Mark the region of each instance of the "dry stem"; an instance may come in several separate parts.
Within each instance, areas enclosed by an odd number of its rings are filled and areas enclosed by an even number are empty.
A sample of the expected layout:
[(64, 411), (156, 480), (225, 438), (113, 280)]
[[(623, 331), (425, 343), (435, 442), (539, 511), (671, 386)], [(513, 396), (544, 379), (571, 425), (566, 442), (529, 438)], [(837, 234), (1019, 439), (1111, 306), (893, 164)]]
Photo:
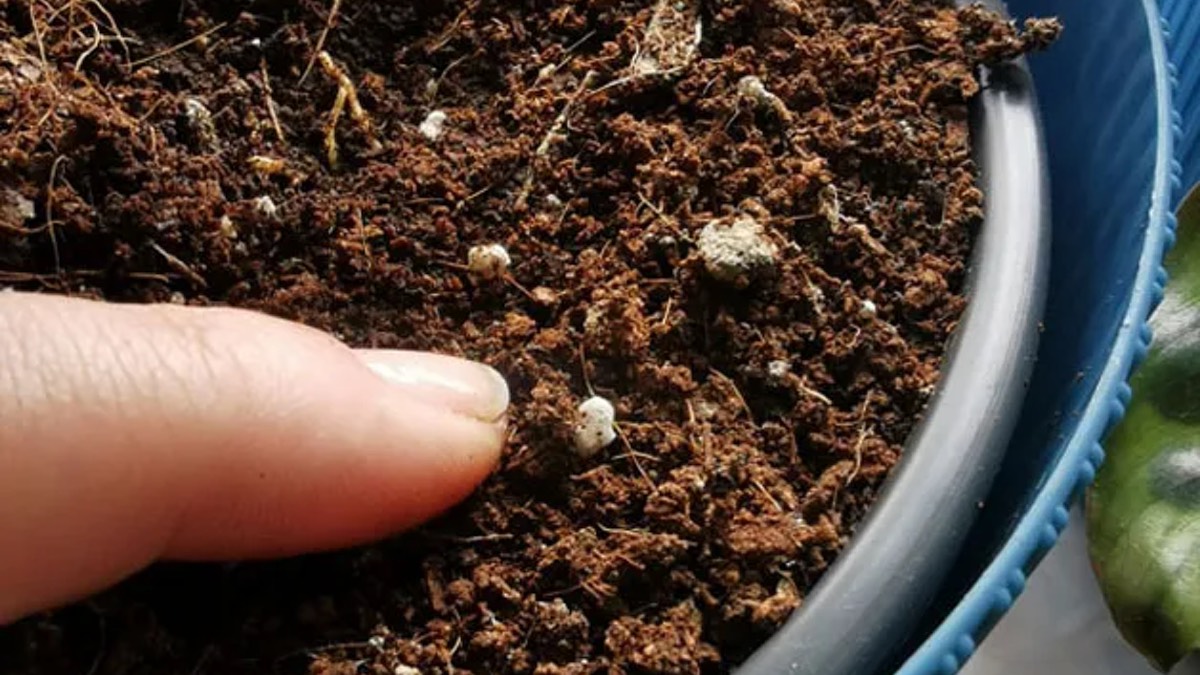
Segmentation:
[(317, 57), (324, 71), (337, 85), (338, 91), (331, 113), (331, 118), (326, 130), (325, 147), (329, 164), (332, 168), (337, 166), (338, 153), (336, 141), (336, 128), (343, 109), (348, 109), (351, 118), (367, 138), (372, 152), (382, 151), (382, 145), (375, 136), (370, 119), (358, 100), (357, 92), (352, 82), (343, 69), (338, 66), (327, 52), (321, 51)]
[(228, 25), (228, 22), (223, 22), (211, 28), (186, 40), (161, 51), (133, 62), (130, 64), (130, 68), (136, 68), (154, 61), (174, 53), (210, 36)]
[(614, 428), (624, 447), (628, 456), (641, 476), (646, 482), (652, 491), (658, 488), (643, 467), (637, 457), (637, 455), (620, 426), (614, 423)]
[(751, 424), (755, 424), (753, 413), (744, 397), (734, 381), (730, 378), (719, 371), (715, 369), (710, 368), (710, 372), (715, 376), (729, 385), (735, 397), (738, 401), (746, 414)]
[(164, 249), (155, 242), (151, 241), (150, 246), (157, 253), (174, 269), (188, 278), (202, 288), (207, 288), (207, 284), (203, 277), (192, 268), (179, 258), (170, 253)]
[(301, 86), (305, 81), (310, 73), (316, 61), (323, 52), (326, 40), (338, 13), (341, 5), (342, 0), (333, 0), (333, 2), (322, 31), (314, 48), (313, 53), (308, 62), (298, 82)]
[[(562, 130), (567, 127), (567, 122), (574, 105), (584, 94), (598, 75), (596, 71), (589, 69), (575, 92), (562, 109), (549, 130), (535, 150), (535, 159), (548, 156), (556, 142), (565, 140), (566, 136)], [(523, 184), (516, 201), (517, 206), (523, 206), (527, 201), (532, 189), (536, 170), (532, 165), (527, 167)]]
[(286, 139), (279, 120), (275, 103), (273, 99), (273, 91), (271, 85), (268, 71), (265, 60), (261, 64), (261, 70), (267, 110), (278, 140), (282, 143), (286, 143)]

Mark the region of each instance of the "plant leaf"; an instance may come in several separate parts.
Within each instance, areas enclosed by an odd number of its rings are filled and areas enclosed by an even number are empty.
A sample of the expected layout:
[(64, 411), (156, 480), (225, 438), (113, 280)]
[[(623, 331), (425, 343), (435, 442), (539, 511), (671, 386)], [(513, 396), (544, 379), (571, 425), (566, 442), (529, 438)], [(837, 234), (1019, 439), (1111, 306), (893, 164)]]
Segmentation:
[(1200, 647), (1200, 189), (1197, 185), (1179, 207), (1177, 242), (1165, 261), (1170, 277), (1163, 301), (1150, 319), (1155, 338), (1148, 358), (1131, 379), (1134, 394), (1126, 416), (1107, 440), (1107, 458), (1087, 496), (1088, 539), (1092, 565), (1116, 625), (1126, 639), (1163, 673)]

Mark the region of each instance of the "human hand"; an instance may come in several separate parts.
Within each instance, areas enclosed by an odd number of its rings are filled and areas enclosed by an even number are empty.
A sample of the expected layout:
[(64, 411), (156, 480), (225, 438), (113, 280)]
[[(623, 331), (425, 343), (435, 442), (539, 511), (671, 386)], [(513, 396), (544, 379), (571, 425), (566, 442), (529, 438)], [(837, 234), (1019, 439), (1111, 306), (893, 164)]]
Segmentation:
[(348, 546), (387, 535), (429, 519), (465, 497), (496, 464), (503, 440), (508, 388), (496, 371), (469, 362), (422, 353), (349, 349), (325, 334), (296, 324), (241, 310), (119, 305), (50, 296), (0, 292), (0, 624), (86, 596), (160, 559), (221, 560), (272, 557)]

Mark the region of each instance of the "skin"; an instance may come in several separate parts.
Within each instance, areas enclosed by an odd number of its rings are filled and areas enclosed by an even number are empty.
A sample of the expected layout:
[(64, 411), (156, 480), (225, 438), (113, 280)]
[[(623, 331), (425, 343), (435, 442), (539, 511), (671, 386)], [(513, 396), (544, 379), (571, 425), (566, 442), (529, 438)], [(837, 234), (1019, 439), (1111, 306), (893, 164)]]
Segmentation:
[(423, 353), (350, 349), (322, 332), (241, 310), (118, 305), (68, 298), (0, 292), (0, 624), (88, 596), (158, 560), (233, 560), (286, 556), (354, 545), (393, 534), (430, 519), (467, 496), (496, 465), (503, 441), (508, 389), (496, 372), (466, 361)]

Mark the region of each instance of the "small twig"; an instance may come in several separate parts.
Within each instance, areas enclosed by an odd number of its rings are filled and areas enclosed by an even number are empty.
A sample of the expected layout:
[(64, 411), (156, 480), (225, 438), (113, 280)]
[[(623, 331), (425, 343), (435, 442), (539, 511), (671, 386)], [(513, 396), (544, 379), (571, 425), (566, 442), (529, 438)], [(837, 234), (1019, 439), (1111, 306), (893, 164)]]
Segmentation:
[[(649, 461), (655, 463), (659, 462), (660, 458), (648, 454), (643, 452), (632, 451), (628, 453), (628, 458), (635, 458)], [(614, 461), (617, 460), (626, 459), (625, 456), (614, 457)], [(627, 423), (626, 426), (632, 426)]]
[(636, 195), (640, 202), (654, 213), (658, 218), (667, 223), (670, 224), (670, 220), (662, 211), (662, 210), (649, 201), (639, 190)]
[(672, 296), (667, 299), (664, 307), (663, 314), (660, 324), (660, 328), (666, 327), (669, 321), (674, 297)]
[(879, 255), (891, 256), (890, 251), (878, 239), (871, 235), (869, 229), (864, 225), (860, 223), (851, 223), (847, 228), (847, 232), (855, 236), (869, 249), (873, 252)]
[(32, 281), (45, 281), (56, 278), (52, 275), (44, 275), (24, 272), (0, 270), (0, 282), (9, 283), (20, 283)]
[(301, 85), (305, 82), (319, 56), (323, 51), (326, 40), (341, 6), (342, 0), (334, 0), (329, 13), (327, 16), (324, 26), (311, 56), (298, 82)]
[(30, 0), (29, 5), (29, 13), (35, 39), (37, 45), (42, 66), (42, 73), (57, 92), (57, 88), (49, 77), (51, 70), (47, 57), (42, 32), (42, 27), (36, 16), (34, 2)]
[(755, 425), (754, 416), (746, 400), (733, 380), (714, 368), (710, 368), (710, 372), (715, 376), (727, 383), (730, 387), (735, 397), (738, 401), (747, 415), (750, 423)]
[(862, 404), (854, 420), (848, 421), (835, 422), (834, 425), (840, 428), (859, 425), (865, 420), (867, 411), (874, 395), (874, 390), (871, 390)]
[(874, 390), (870, 390), (867, 394), (860, 409), (859, 414), (860, 433), (855, 448), (855, 462), (853, 470), (844, 483), (844, 487), (848, 486), (857, 476), (862, 464), (862, 448), (870, 431), (869, 427), (866, 424), (866, 416), (874, 395)]
[(799, 389), (804, 393), (820, 401), (826, 405), (832, 406), (833, 404), (832, 400), (819, 391), (807, 386), (803, 381), (798, 384)]
[(86, 59), (98, 49), (102, 42), (102, 36), (97, 25), (93, 23), (91, 26), (94, 32), (94, 38), (92, 43), (77, 59), (74, 65), (74, 69), (76, 73), (80, 72), (82, 66)]
[(202, 288), (207, 288), (207, 284), (204, 278), (179, 258), (164, 249), (155, 242), (151, 241), (150, 246), (172, 267)]
[[(42, 282), (53, 281), (63, 281), (61, 276), (53, 274), (42, 274), (14, 271), (0, 270), (0, 282), (13, 283), (18, 283), (34, 281)], [(156, 281), (168, 284), (172, 279), (168, 275), (140, 272), (131, 272), (123, 275), (126, 279), (142, 281)], [(66, 270), (62, 275), (67, 277), (90, 278), (104, 277), (110, 273), (106, 270)]]
[(55, 267), (56, 274), (61, 276), (62, 272), (60, 254), (54, 225), (53, 214), (53, 193), (57, 175), (58, 168), (62, 161), (66, 159), (65, 155), (59, 155), (52, 164), (47, 187), (46, 206), (46, 228), (48, 232), (51, 244)]
[(585, 353), (585, 348), (582, 340), (579, 345), (579, 357), (581, 365), (581, 371), (585, 386), (590, 396), (594, 396), (596, 395), (589, 378), (586, 358)]
[(860, 422), (864, 420), (875, 393), (873, 389), (867, 393), (859, 412), (859, 418)]
[(843, 485), (843, 488), (848, 487), (853, 480), (857, 477), (862, 464), (862, 449), (866, 439), (870, 431), (868, 427), (864, 426), (861, 430), (855, 446), (855, 461), (853, 469)]
[[(556, 141), (566, 137), (562, 132), (567, 125), (568, 118), (575, 103), (580, 99), (597, 75), (597, 71), (589, 70), (574, 93), (564, 106), (546, 134), (541, 141), (535, 151), (535, 159), (548, 156)], [(515, 203), (522, 209), (532, 191), (536, 170), (532, 164), (526, 168), (524, 181)]]
[(566, 104), (541, 142), (535, 152), (535, 156), (542, 157), (548, 155), (554, 143), (562, 134), (562, 130), (566, 124), (574, 105), (598, 74), (593, 70), (589, 70), (585, 75), (576, 92)]
[[(163, 283), (169, 283), (172, 279), (170, 276), (161, 274), (137, 272), (131, 272), (123, 275), (130, 280), (149, 281), (155, 281)], [(74, 271), (69, 274), (89, 276), (100, 276), (106, 272), (97, 270), (95, 274), (85, 271)]]
[(784, 512), (783, 508), (770, 492), (755, 478), (751, 483), (761, 492), (777, 511)]
[(233, 42), (232, 38), (218, 38), (213, 41), (203, 49), (204, 56), (210, 56), (215, 53), (220, 48)]
[[(649, 75), (643, 74), (633, 74), (613, 80), (597, 88), (586, 93), (583, 98), (591, 98), (610, 89), (632, 82), (649, 77)], [(665, 77), (669, 77), (682, 70), (678, 68), (660, 71), (657, 75)]]
[(129, 65), (131, 69), (139, 67), (174, 53), (210, 36), (228, 25), (228, 22), (223, 22), (211, 28), (182, 42), (156, 53), (133, 62)]
[(495, 188), (495, 184), (493, 183), (470, 194), (455, 204), (455, 212), (459, 211), (468, 204), (478, 198)]
[(449, 42), (466, 16), (474, 7), (468, 7), (460, 12), (449, 27), (444, 31), (442, 35), (434, 44), (427, 48), (426, 52), (431, 55), (438, 51)]
[(614, 423), (614, 428), (624, 447), (627, 455), (630, 459), (639, 473), (649, 486), (651, 490), (655, 490), (656, 486), (640, 463), (634, 450), (620, 426)]
[(439, 75), (435, 80), (429, 97), (430, 101), (434, 100), (442, 83), (451, 70), (465, 62), (474, 56), (474, 54), (466, 54), (452, 61)]
[(280, 142), (286, 144), (286, 139), (279, 120), (275, 103), (273, 99), (273, 94), (268, 71), (265, 59), (261, 62), (261, 71), (266, 102), (268, 113), (277, 137)]
[(515, 288), (529, 299), (534, 302), (538, 301), (536, 297), (510, 274), (505, 274), (504, 280)]
[(552, 76), (568, 64), (574, 57), (573, 53), (587, 41), (595, 35), (596, 31), (592, 30), (567, 48), (564, 52), (564, 58), (556, 64), (552, 64), (543, 68), (539, 73), (535, 83), (536, 84), (544, 79)]
[(562, 589), (542, 593), (543, 597), (549, 598), (560, 597), (578, 590), (584, 590), (584, 584), (580, 583), (573, 586)]
[(143, 124), (166, 102), (170, 100), (168, 97), (158, 97), (145, 112), (136, 119), (136, 124)]
[(90, 0), (90, 4), (94, 6), (108, 22), (108, 26), (121, 44), (127, 63), (131, 61), (132, 57), (122, 31), (112, 15), (102, 3), (98, 0)]
[(423, 535), (436, 540), (463, 544), (484, 543), (507, 541), (514, 539), (516, 535), (500, 533), (463, 537), (423, 531)]
[(902, 47), (894, 48), (883, 53), (882, 56), (885, 58), (890, 58), (902, 54), (915, 51), (920, 51), (932, 56), (937, 56), (938, 52), (922, 44), (914, 44)]

